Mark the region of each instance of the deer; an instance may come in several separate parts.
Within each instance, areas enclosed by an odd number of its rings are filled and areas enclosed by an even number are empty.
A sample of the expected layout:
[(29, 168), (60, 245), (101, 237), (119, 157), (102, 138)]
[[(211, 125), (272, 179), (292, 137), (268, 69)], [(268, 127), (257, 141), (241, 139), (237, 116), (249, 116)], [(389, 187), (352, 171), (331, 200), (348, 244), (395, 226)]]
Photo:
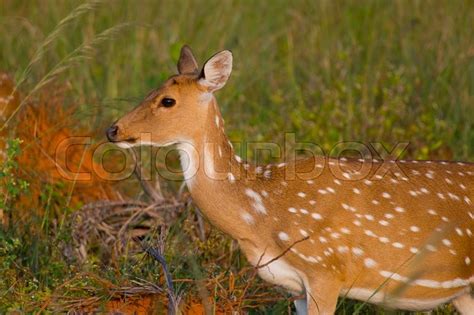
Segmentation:
[(451, 301), (461, 314), (474, 314), (473, 286), (474, 282), (474, 164), (468, 162), (405, 160), (389, 160), (319, 156), (266, 165), (247, 162), (236, 153), (224, 130), (224, 122), (214, 93), (225, 86), (232, 72), (233, 56), (229, 50), (220, 51), (208, 59), (200, 70), (190, 47), (183, 45), (177, 65), (178, 74), (170, 76), (162, 86), (151, 91), (138, 106), (115, 122), (105, 133), (109, 141), (123, 148), (141, 145), (165, 146), (176, 145), (180, 157), (184, 180), (194, 202), (211, 224), (236, 240), (250, 263), (257, 268), (259, 276), (270, 283), (282, 287), (295, 297), (296, 314), (334, 314), (340, 296), (395, 309), (426, 311)]

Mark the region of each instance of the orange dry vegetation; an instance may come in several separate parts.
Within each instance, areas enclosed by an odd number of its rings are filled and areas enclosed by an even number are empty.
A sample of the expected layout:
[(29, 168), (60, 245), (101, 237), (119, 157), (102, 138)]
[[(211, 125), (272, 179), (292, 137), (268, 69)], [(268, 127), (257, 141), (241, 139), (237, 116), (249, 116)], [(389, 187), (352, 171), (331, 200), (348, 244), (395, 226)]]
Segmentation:
[(154, 300), (152, 296), (144, 296), (143, 298), (125, 301), (117, 300), (108, 301), (105, 307), (108, 313), (119, 314), (130, 314), (143, 315), (150, 314), (154, 307)]
[[(166, 304), (167, 304), (166, 298), (163, 297), (150, 295), (151, 296), (144, 296), (138, 299), (117, 300), (113, 300), (106, 303), (105, 308), (109, 314), (134, 314), (138, 315), (153, 314), (158, 310), (163, 310), (163, 314), (167, 308)], [(181, 307), (180, 312), (187, 315), (202, 315), (206, 314), (205, 307), (201, 302), (192, 300)], [(231, 309), (227, 312), (219, 309), (215, 309), (212, 314), (221, 315), (231, 313)], [(210, 305), (212, 305), (212, 301), (210, 301)]]
[[(41, 93), (33, 100), (26, 102), (19, 110), (9, 127), (0, 136), (0, 150), (4, 149), (7, 136), (21, 139), (22, 154), (18, 157), (19, 175), (29, 183), (29, 193), (21, 197), (16, 207), (19, 218), (28, 215), (30, 211), (35, 211), (41, 215), (43, 210), (40, 197), (45, 191), (46, 185), (53, 185), (56, 196), (64, 196), (66, 204), (73, 207), (88, 202), (102, 200), (119, 199), (111, 182), (106, 180), (107, 176), (95, 163), (93, 158), (94, 146), (72, 145), (71, 140), (78, 136), (90, 136), (93, 140), (93, 134), (89, 131), (78, 128), (78, 124), (73, 117), (74, 108), (66, 111), (63, 109), (64, 99), (64, 91), (57, 89)], [(8, 76), (0, 74), (0, 100), (7, 99), (14, 89), (14, 83)], [(7, 104), (3, 104), (3, 114), (4, 120), (8, 118), (20, 104), (20, 97), (16, 92)], [(78, 176), (73, 173), (78, 172), (83, 174)]]

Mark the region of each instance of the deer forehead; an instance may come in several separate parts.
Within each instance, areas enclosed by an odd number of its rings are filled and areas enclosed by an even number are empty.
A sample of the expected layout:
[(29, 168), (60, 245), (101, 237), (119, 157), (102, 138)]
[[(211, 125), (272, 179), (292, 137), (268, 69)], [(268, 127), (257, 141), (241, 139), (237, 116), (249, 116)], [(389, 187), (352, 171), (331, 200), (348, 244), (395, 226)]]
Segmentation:
[(199, 84), (197, 76), (195, 75), (183, 74), (185, 75), (176, 75), (172, 76), (160, 87), (152, 91), (145, 97), (145, 101), (154, 101), (164, 96), (170, 97), (183, 98), (189, 98), (199, 100), (201, 96), (209, 94), (206, 89)]

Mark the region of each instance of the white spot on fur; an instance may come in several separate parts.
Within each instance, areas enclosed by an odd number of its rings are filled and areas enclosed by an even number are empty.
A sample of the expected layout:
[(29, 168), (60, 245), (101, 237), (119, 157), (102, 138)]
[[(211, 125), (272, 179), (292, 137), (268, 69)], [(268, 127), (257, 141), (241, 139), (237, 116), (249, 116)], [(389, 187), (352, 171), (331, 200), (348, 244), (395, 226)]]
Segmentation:
[(350, 230), (348, 228), (342, 227), (344, 228), (340, 228), (340, 231), (345, 234), (350, 234)]
[(450, 241), (447, 239), (443, 239), (442, 242), (445, 246), (450, 247), (452, 245), (451, 241)]
[(283, 232), (279, 232), (278, 236), (280, 239), (280, 240), (284, 241), (288, 241), (290, 239), (287, 233)]
[(374, 259), (369, 258), (365, 258), (364, 261), (364, 265), (368, 268), (373, 268), (377, 266), (377, 264)]
[(365, 253), (364, 252), (361, 248), (355, 247), (351, 249), (353, 254), (357, 256), (361, 256)]
[(299, 231), (302, 236), (304, 237), (308, 237), (309, 235), (305, 230), (301, 229)]
[(374, 217), (371, 215), (367, 214), (365, 215), (364, 215), (366, 219), (370, 221), (374, 221)]
[(364, 230), (364, 233), (368, 236), (372, 237), (377, 238), (377, 235), (373, 232), (370, 230)]
[(254, 201), (250, 202), (252, 206), (256, 212), (263, 214), (267, 214), (267, 212), (262, 199), (259, 193), (256, 192), (249, 188), (246, 188), (245, 190), (245, 194)]
[(396, 248), (400, 248), (399, 249), (406, 247), (404, 245), (398, 242), (394, 242), (393, 244), (392, 242), (392, 246)]
[(252, 215), (245, 211), (244, 211), (241, 216), (242, 216), (242, 217), (246, 223), (250, 225), (250, 224), (254, 224), (255, 223), (254, 219)]
[(398, 206), (394, 208), (395, 211), (401, 213), (405, 212), (405, 209), (401, 207)]

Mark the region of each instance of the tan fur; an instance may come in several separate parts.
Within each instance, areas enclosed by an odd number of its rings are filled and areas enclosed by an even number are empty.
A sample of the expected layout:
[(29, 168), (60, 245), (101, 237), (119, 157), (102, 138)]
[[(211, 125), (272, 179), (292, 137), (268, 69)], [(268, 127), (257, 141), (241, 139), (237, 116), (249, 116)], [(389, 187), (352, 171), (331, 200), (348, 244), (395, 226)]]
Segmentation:
[[(197, 75), (179, 75), (172, 77), (160, 88), (151, 93), (142, 104), (117, 122), (118, 132), (115, 142), (139, 145), (140, 133), (148, 133), (154, 146), (175, 143), (187, 153), (198, 169), (194, 177), (187, 175), (186, 181), (195, 202), (214, 225), (236, 239), (252, 265), (264, 264), (287, 250), (286, 254), (267, 266), (260, 268), (261, 275), (266, 280), (285, 287), (295, 294), (306, 292), (309, 314), (329, 314), (334, 312), (338, 295), (343, 295), (404, 309), (430, 309), (469, 291), (473, 278), (474, 247), (473, 243), (474, 221), (474, 164), (428, 161), (398, 161), (398, 172), (389, 172), (380, 179), (377, 175), (390, 169), (393, 162), (365, 160), (337, 160), (320, 157), (277, 165), (262, 166), (250, 165), (237, 157), (224, 132), (222, 118), (214, 97), (205, 103), (199, 101), (208, 92)], [(176, 98), (176, 105), (167, 109), (159, 104), (163, 97)], [(370, 167), (370, 172), (363, 178), (357, 178), (361, 166)], [(307, 178), (312, 169), (319, 170), (320, 175)], [(186, 149), (182, 142), (192, 142), (194, 150)], [(228, 75), (220, 79), (216, 86), (224, 85)], [(343, 168), (339, 172), (330, 166), (337, 163)]]

